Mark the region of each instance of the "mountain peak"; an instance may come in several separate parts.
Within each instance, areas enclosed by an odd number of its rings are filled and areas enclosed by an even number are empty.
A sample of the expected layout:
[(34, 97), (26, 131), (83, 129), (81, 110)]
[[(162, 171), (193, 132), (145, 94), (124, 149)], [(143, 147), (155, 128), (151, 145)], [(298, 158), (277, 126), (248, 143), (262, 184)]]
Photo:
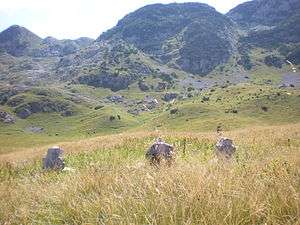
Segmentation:
[(152, 8), (154, 9), (161, 8), (179, 8), (184, 9), (182, 8), (189, 9), (198, 9), (205, 8), (213, 10), (215, 10), (215, 8), (205, 3), (193, 2), (178, 3), (174, 2), (175, 3), (162, 4), (164, 3), (158, 3), (147, 5), (139, 9), (140, 10)]
[[(26, 28), (18, 25), (12, 25), (0, 33), (0, 38), (1, 36), (0, 42), (6, 41), (2, 39), (5, 37), (4, 36), (8, 38), (8, 39), (15, 38), (20, 38), (20, 36), (28, 36), (28, 37), (41, 40), (42, 39), (35, 34)], [(9, 37), (13, 35), (15, 36), (13, 37)]]
[(42, 40), (40, 37), (35, 34), (24, 27), (17, 25), (13, 25), (8, 28), (0, 33), (0, 49), (5, 51), (10, 54), (14, 56), (19, 56), (23, 55), (35, 46), (41, 44)]
[(24, 28), (24, 27), (17, 25), (13, 25), (8, 28), (9, 29), (20, 29)]
[(187, 72), (204, 75), (212, 71), (218, 64), (227, 62), (233, 50), (232, 45), (235, 36), (235, 32), (232, 21), (230, 19), (206, 4), (198, 3), (172, 3), (170, 4), (154, 4), (143, 7), (129, 14), (119, 21), (116, 27), (102, 34), (96, 41), (104, 41), (108, 40), (121, 39), (133, 45), (145, 53), (151, 55), (157, 60), (165, 64), (172, 64), (173, 67), (182, 69)]

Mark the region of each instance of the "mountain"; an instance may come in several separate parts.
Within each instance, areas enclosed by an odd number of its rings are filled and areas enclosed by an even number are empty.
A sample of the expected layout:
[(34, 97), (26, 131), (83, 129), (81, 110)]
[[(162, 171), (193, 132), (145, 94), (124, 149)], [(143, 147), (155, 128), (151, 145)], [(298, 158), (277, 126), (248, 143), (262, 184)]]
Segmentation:
[(31, 51), (37, 47), (42, 43), (42, 39), (27, 29), (23, 27), (17, 25), (13, 25), (0, 33), (0, 51), (5, 51), (10, 54), (14, 56), (21, 56), (25, 55), (30, 54)]
[(256, 31), (250, 32), (248, 36), (243, 39), (242, 42), (247, 42), (263, 48), (273, 48), (280, 47), (280, 45), (285, 44), (296, 44), (300, 42), (300, 11), (299, 14), (289, 17), (270, 29)]
[(74, 40), (64, 39), (66, 40), (59, 40), (52, 37), (47, 37), (43, 40), (42, 44), (39, 49), (35, 52), (35, 56), (39, 57), (40, 56), (62, 56), (72, 54), (77, 52), (82, 48), (84, 48), (90, 45), (95, 40), (88, 38), (81, 38)]
[(298, 0), (255, 0), (246, 2), (239, 5), (233, 9), (226, 14), (240, 25), (244, 27), (254, 27), (259, 25), (262, 26), (275, 26), (287, 19), (299, 14), (300, 6), (300, 1)]
[(275, 56), (269, 56), (277, 61), (279, 61), (288, 60), (295, 64), (299, 64), (300, 46), (300, 0), (288, 0), (284, 1), (276, 0), (254, 0), (242, 4), (231, 10), (227, 14), (239, 27), (245, 33), (239, 39), (239, 52), (243, 58), (247, 60), (247, 64), (251, 69), (251, 60), (248, 53), (255, 48), (263, 48), (270, 51), (279, 52), (279, 55)]
[(91, 45), (74, 54), (67, 55), (61, 58), (56, 69), (56, 73), (60, 75), (61, 79), (66, 80), (72, 80), (73, 83), (78, 83), (96, 87), (108, 88), (114, 91), (117, 91), (123, 89), (127, 89), (129, 85), (152, 74), (156, 74), (155, 69), (152, 65), (148, 65), (144, 60), (146, 58), (151, 61), (151, 59), (145, 55), (143, 55), (133, 46), (125, 42), (118, 40), (120, 41), (104, 41), (100, 43), (94, 43)]
[(82, 48), (86, 47), (91, 44), (95, 40), (83, 37), (75, 40), (59, 40), (52, 37), (48, 37), (44, 39), (41, 38), (27, 29), (23, 27), (17, 25), (13, 25), (0, 33), (0, 51), (5, 52), (13, 56), (19, 57), (22, 56), (37, 57), (41, 57), (62, 56), (74, 53), (78, 51)]
[[(266, 54), (260, 61), (266, 61), (269, 66), (281, 67), (285, 58), (295, 63), (299, 62), (299, 14), (298, 1), (291, 0), (282, 2), (277, 0), (255, 0), (242, 4), (233, 9), (226, 15), (222, 15), (213, 8), (205, 4), (191, 3), (154, 4), (143, 7), (129, 14), (120, 20), (116, 26), (99, 36), (96, 41), (88, 38), (80, 38), (76, 40), (61, 40), (51, 37), (42, 39), (25, 28), (18, 26), (13, 26), (0, 33), (0, 50), (2, 54), (0, 60), (1, 79), (16, 84), (24, 84), (35, 85), (45, 82), (66, 82), (110, 89), (114, 91), (125, 89), (137, 82), (147, 90), (151, 86), (155, 86), (150, 81), (158, 76), (158, 82), (174, 82), (171, 84), (161, 86), (172, 88), (173, 83), (182, 84), (181, 78), (189, 76), (193, 81), (189, 83), (199, 87), (204, 85), (196, 85), (197, 79), (206, 75), (227, 73), (236, 74), (248, 71), (260, 63), (251, 53), (258, 48), (263, 48), (275, 53)], [(146, 78), (149, 82), (145, 88), (144, 83)], [(282, 13), (286, 11), (290, 13)]]
[(94, 39), (87, 37), (80, 37), (80, 38), (73, 40), (76, 44), (80, 46), (81, 48), (86, 47), (90, 45), (94, 42)]
[(227, 15), (229, 17), (244, 29), (248, 29), (246, 38), (242, 37), (242, 42), (247, 42), (258, 46), (267, 48), (272, 47), (277, 47), (281, 44), (296, 43), (300, 42), (300, 0), (288, 0), (284, 1), (278, 0), (254, 0), (249, 2), (244, 3), (229, 11)]
[(176, 3), (167, 5), (159, 4), (149, 5), (131, 13), (119, 21), (118, 25), (101, 35), (97, 40), (99, 42), (107, 40), (112, 40), (121, 39), (133, 45), (143, 52), (150, 55), (157, 60), (172, 67), (177, 68), (195, 74), (205, 75), (212, 71), (216, 66), (227, 62), (235, 50), (235, 43), (237, 35), (234, 25), (229, 18), (219, 13), (213, 8), (205, 4), (195, 3), (189, 3), (177, 4)]

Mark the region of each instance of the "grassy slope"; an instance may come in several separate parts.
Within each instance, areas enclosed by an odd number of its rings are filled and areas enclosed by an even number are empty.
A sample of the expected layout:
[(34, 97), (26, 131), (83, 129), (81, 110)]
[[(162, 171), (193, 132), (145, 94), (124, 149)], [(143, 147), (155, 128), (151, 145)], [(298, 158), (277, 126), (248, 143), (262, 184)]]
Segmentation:
[[(214, 158), (213, 151), (216, 138), (215, 133), (178, 133), (146, 132), (107, 136), (68, 143), (60, 143), (67, 151), (66, 164), (76, 170), (72, 172), (58, 173), (44, 173), (40, 167), (40, 158), (44, 153), (42, 148), (36, 151), (33, 157), (27, 150), (18, 154), (17, 158), (5, 157), (10, 163), (2, 163), (1, 169), (0, 198), (0, 223), (25, 224), (29, 223), (42, 224), (145, 224), (299, 224), (300, 163), (299, 152), (300, 143), (299, 124), (290, 125), (250, 128), (226, 132), (225, 135), (233, 138), (238, 147), (237, 154), (232, 162), (225, 163)], [(158, 170), (150, 167), (144, 162), (144, 151), (158, 135), (163, 137), (177, 148), (177, 162), (171, 169), (162, 168)], [(30, 160), (25, 164), (20, 159)]]
[[(225, 88), (214, 88), (213, 93), (210, 90), (199, 93), (195, 92), (193, 98), (171, 104), (164, 103), (160, 108), (152, 112), (144, 113), (139, 116), (134, 116), (126, 112), (126, 108), (113, 104), (92, 102), (89, 106), (79, 106), (77, 115), (70, 117), (63, 117), (58, 114), (36, 114), (25, 120), (19, 119), (15, 125), (0, 125), (0, 153), (18, 150), (16, 148), (49, 144), (54, 142), (80, 139), (101, 134), (119, 133), (128, 130), (157, 130), (198, 131), (215, 131), (217, 126), (221, 126), (223, 130), (230, 130), (249, 126), (258, 125), (283, 124), (300, 121), (300, 92), (296, 89), (280, 89), (266, 85), (255, 85), (242, 84)], [(157, 93), (145, 93), (135, 92), (133, 88), (129, 93), (122, 93), (128, 98), (140, 99), (144, 96), (148, 94), (155, 96), (160, 99), (161, 94)], [(36, 126), (45, 128), (44, 133), (36, 134), (23, 131), (27, 126)], [(75, 87), (87, 96), (91, 95), (94, 96), (98, 94), (92, 89), (82, 90), (82, 87)], [(121, 115), (121, 120), (110, 121), (108, 117), (113, 116)], [(175, 108), (179, 109), (177, 113), (173, 115), (170, 114), (170, 110)], [(99, 110), (93, 109), (97, 104), (106, 106)], [(210, 101), (202, 102), (203, 97), (209, 97)], [(108, 95), (99, 92), (99, 98)], [(263, 106), (268, 108), (267, 113), (262, 110)], [(237, 114), (231, 113), (232, 110), (237, 110)]]
[[(171, 115), (169, 111), (161, 113), (152, 121), (156, 125), (165, 129), (190, 130), (196, 131), (203, 130), (211, 131), (216, 129), (220, 124), (225, 130), (229, 130), (257, 124), (278, 124), (283, 123), (296, 122), (300, 120), (299, 105), (300, 101), (299, 96), (299, 91), (293, 90), (284, 91), (265, 86), (256, 86), (241, 85), (229, 88), (225, 91), (222, 89), (216, 89), (214, 93), (209, 92), (205, 92), (191, 100), (186, 102), (179, 102), (171, 106), (170, 108), (178, 108), (178, 113)], [(231, 110), (233, 109), (237, 110), (238, 114), (225, 113), (226, 110)], [(202, 103), (201, 101), (204, 96), (206, 97), (210, 97), (210, 101)], [(268, 107), (268, 112), (264, 112), (261, 107), (264, 106)]]

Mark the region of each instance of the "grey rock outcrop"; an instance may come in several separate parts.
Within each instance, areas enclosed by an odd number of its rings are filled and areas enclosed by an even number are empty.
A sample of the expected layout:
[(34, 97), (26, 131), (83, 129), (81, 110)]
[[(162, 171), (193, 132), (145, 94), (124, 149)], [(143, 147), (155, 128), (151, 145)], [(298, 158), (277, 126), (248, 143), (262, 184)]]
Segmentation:
[(138, 85), (141, 91), (145, 91), (143, 92), (149, 91), (150, 88), (142, 81), (140, 81), (139, 80)]
[(23, 104), (19, 106), (15, 109), (15, 112), (18, 117), (22, 119), (25, 119), (33, 114), (38, 113), (45, 113), (58, 112), (62, 113), (62, 116), (70, 116), (74, 114), (74, 112), (72, 112), (72, 107), (68, 102), (60, 101), (55, 101), (50, 99), (44, 98), (43, 98), (38, 101), (29, 102), (25, 104)]
[(169, 166), (174, 162), (175, 158), (175, 151), (174, 147), (166, 143), (161, 139), (159, 138), (148, 150), (146, 154), (146, 159), (148, 159), (152, 165), (156, 165), (156, 166), (160, 165), (162, 161), (165, 161)]
[(43, 169), (50, 170), (48, 169), (57, 170), (63, 170), (65, 166), (64, 160), (62, 157), (63, 151), (60, 147), (56, 146), (53, 147), (48, 149), (48, 150), (47, 154), (45, 158), (43, 158)]
[(158, 82), (157, 86), (155, 90), (158, 91), (163, 91), (167, 89), (168, 84), (165, 82)]
[(16, 111), (17, 116), (22, 119), (25, 119), (31, 115), (32, 113), (29, 109), (25, 108), (21, 108), (23, 109)]
[(36, 133), (41, 133), (45, 130), (44, 129), (43, 127), (31, 126), (29, 126), (25, 128), (26, 133), (27, 132)]
[(167, 93), (163, 96), (163, 100), (169, 102), (177, 98), (178, 96), (178, 94), (176, 93)]
[(15, 120), (13, 116), (6, 112), (2, 111), (0, 111), (0, 121), (7, 124), (11, 124), (15, 123)]
[(120, 103), (124, 101), (124, 97), (120, 95), (115, 95), (107, 97), (108, 100), (114, 103)]
[(85, 84), (90, 86), (97, 87), (109, 88), (113, 91), (115, 92), (124, 89), (128, 88), (129, 85), (133, 82), (134, 82), (134, 77), (118, 76), (114, 74), (107, 73), (101, 73), (103, 74), (79, 76), (78, 81), (81, 84)]
[(148, 108), (147, 109), (151, 110), (154, 109), (159, 106), (159, 103), (157, 99), (153, 97), (149, 96), (145, 96), (143, 101), (144, 105)]

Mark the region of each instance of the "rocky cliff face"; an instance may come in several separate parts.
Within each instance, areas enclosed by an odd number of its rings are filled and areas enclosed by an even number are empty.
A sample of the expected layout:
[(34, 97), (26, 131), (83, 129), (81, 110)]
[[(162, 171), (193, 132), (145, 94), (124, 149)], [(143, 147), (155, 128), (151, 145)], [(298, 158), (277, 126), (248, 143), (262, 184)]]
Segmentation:
[(246, 43), (265, 48), (279, 47), (278, 45), (291, 43), (295, 44), (300, 42), (300, 0), (287, 0), (283, 1), (279, 0), (254, 0), (242, 4), (231, 10), (227, 15), (228, 16), (243, 28), (247, 28), (248, 34), (246, 37), (242, 37), (240, 41), (242, 44)]
[(300, 39), (300, 0), (287, 0), (283, 1), (279, 0), (254, 0), (242, 4), (231, 10), (227, 15), (229, 17), (238, 24), (240, 28), (244, 30), (247, 34), (239, 38), (239, 49), (243, 57), (248, 57), (247, 52), (253, 48), (257, 47), (264, 48), (271, 50), (276, 50), (285, 58), (295, 63), (299, 62), (299, 54), (296, 53), (296, 49), (299, 49)]
[(242, 4), (231, 10), (227, 15), (235, 21), (240, 25), (244, 27), (251, 27), (260, 25), (265, 26), (275, 26), (280, 23), (289, 18), (299, 13), (300, 5), (300, 1), (298, 0), (254, 0)]
[(204, 75), (210, 72), (218, 65), (227, 61), (234, 51), (234, 45), (236, 34), (233, 23), (226, 17), (218, 12), (213, 8), (205, 4), (194, 3), (174, 4), (165, 5), (157, 4), (144, 7), (128, 15), (119, 21), (118, 25), (100, 36), (97, 40), (100, 42), (105, 40), (120, 39), (132, 44), (144, 53), (152, 55), (156, 60), (191, 73)]
[(283, 44), (296, 44), (300, 42), (300, 11), (299, 14), (288, 18), (283, 21), (277, 25), (270, 29), (259, 31), (255, 31), (251, 32), (245, 37), (241, 38), (240, 42), (243, 43), (249, 43), (252, 45), (265, 48), (274, 48), (278, 47)]

